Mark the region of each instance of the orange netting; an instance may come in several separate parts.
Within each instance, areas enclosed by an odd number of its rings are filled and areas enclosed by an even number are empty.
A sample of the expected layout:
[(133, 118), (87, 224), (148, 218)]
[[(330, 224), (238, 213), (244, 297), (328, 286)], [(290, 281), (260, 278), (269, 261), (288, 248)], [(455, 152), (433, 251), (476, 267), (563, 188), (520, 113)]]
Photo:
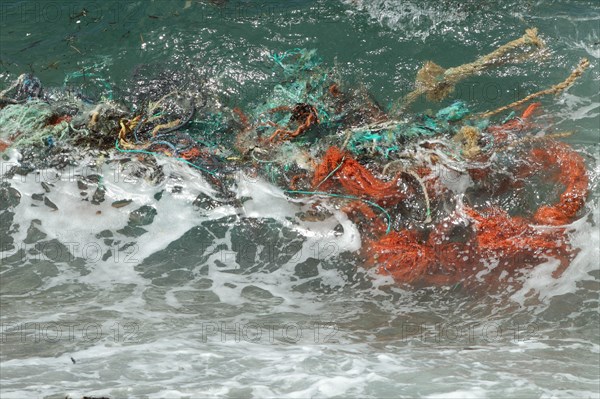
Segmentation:
[(198, 157), (202, 155), (202, 153), (200, 149), (196, 147), (192, 147), (192, 148), (186, 151), (180, 153), (182, 159), (190, 160)]
[(381, 274), (390, 274), (397, 282), (413, 283), (417, 281), (425, 279), (431, 266), (435, 260), (435, 255), (431, 247), (420, 242), (415, 232), (405, 230), (400, 232), (393, 232), (376, 241), (370, 243), (367, 250), (368, 258), (369, 263), (380, 266), (378, 270)]
[[(456, 213), (420, 232), (406, 229), (385, 234), (385, 226), (372, 207), (357, 199), (341, 209), (364, 230), (364, 251), (369, 265), (376, 266), (379, 273), (392, 276), (397, 282), (413, 285), (439, 285), (475, 282), (482, 279), (489, 281), (512, 277), (520, 270), (532, 267), (552, 258), (560, 261), (561, 265), (552, 275), (559, 276), (567, 266), (573, 251), (565, 239), (564, 229), (537, 229), (534, 224), (562, 225), (570, 222), (584, 206), (588, 190), (588, 179), (584, 159), (568, 145), (551, 139), (545, 139), (540, 146), (529, 151), (529, 155), (514, 172), (516, 180), (493, 185), (495, 190), (506, 191), (523, 184), (522, 179), (535, 174), (546, 176), (552, 171), (551, 179), (566, 187), (556, 205), (540, 207), (531, 219), (511, 215), (496, 206), (480, 210), (465, 207), (461, 217)], [(330, 147), (316, 168), (312, 181), (312, 189), (333, 192), (340, 190), (345, 194), (371, 200), (384, 207), (391, 207), (404, 201), (415, 193), (399, 184), (400, 173), (390, 181), (381, 180), (347, 153), (336, 147)], [(533, 103), (520, 116), (500, 126), (491, 127), (488, 132), (501, 142), (508, 139), (510, 133), (528, 128), (531, 124), (527, 121), (541, 104)], [(488, 176), (488, 169), (470, 169), (473, 180), (485, 180)], [(426, 189), (434, 200), (437, 193), (431, 185), (435, 183), (434, 178)], [(419, 177), (430, 174), (431, 170), (423, 168), (417, 170)]]
[(48, 119), (46, 123), (46, 126), (54, 126), (59, 124), (63, 122), (63, 121), (70, 122), (71, 122), (72, 118), (72, 116), (68, 115), (54, 115)]
[(558, 203), (552, 206), (541, 206), (535, 214), (534, 220), (539, 223), (554, 225), (561, 225), (569, 223), (585, 205), (585, 201), (588, 194), (588, 178), (583, 157), (576, 152), (568, 145), (557, 141), (548, 141), (544, 147), (535, 149), (531, 151), (531, 155), (534, 160), (541, 163), (544, 168), (550, 168), (555, 165), (558, 166), (559, 170), (556, 176), (556, 180), (565, 186), (565, 190), (562, 194)]
[(386, 232), (386, 224), (378, 216), (369, 205), (361, 201), (357, 200), (349, 203), (340, 209), (348, 215), (351, 220), (358, 224), (366, 226), (368, 233), (378, 236)]
[(368, 197), (378, 203), (390, 206), (398, 203), (406, 198), (406, 194), (400, 191), (398, 184), (398, 176), (388, 183), (377, 178), (367, 169), (357, 161), (336, 147), (330, 147), (327, 151), (321, 163), (317, 165), (313, 179), (313, 188), (321, 190), (331, 190), (334, 186), (336, 182), (343, 187), (345, 193), (363, 198)]
[(507, 271), (512, 272), (525, 266), (533, 266), (549, 258), (557, 258), (561, 260), (562, 266), (566, 266), (565, 260), (570, 251), (567, 245), (562, 238), (562, 232), (558, 231), (538, 230), (531, 226), (526, 219), (518, 217), (511, 217), (505, 211), (498, 208), (489, 208), (482, 212), (467, 208), (467, 215), (474, 221), (477, 246), (482, 257), (489, 260), (497, 259), (499, 271)]
[(441, 232), (449, 223), (442, 223), (435, 228), (438, 233), (431, 232), (429, 239), (423, 239), (413, 232), (406, 230), (391, 233), (369, 243), (367, 247), (367, 259), (369, 264), (377, 266), (380, 274), (390, 275), (399, 283), (415, 285), (422, 284), (455, 284), (461, 282), (469, 283), (469, 278), (481, 273), (487, 279), (496, 279), (506, 271), (509, 277), (522, 268), (534, 266), (550, 258), (558, 258), (561, 262), (561, 268), (554, 272), (555, 277), (559, 276), (567, 265), (570, 249), (561, 237), (561, 233), (536, 230), (522, 218), (511, 217), (501, 209), (490, 208), (482, 212), (467, 208), (466, 213), (469, 219), (468, 235), (463, 242), (454, 242)]

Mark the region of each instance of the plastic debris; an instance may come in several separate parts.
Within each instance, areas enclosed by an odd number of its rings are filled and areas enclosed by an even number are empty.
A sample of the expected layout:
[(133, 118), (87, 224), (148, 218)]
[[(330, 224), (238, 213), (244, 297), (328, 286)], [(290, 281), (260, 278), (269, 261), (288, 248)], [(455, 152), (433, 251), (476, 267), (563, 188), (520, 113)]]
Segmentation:
[[(465, 103), (458, 101), (431, 113), (396, 118), (387, 113), (364, 91), (345, 88), (314, 50), (297, 48), (272, 56), (274, 73), (282, 75), (268, 98), (242, 109), (210, 109), (182, 89), (171, 90), (154, 100), (148, 99), (131, 109), (115, 103), (110, 83), (100, 75), (85, 74), (106, 93), (98, 99), (42, 93), (40, 81), (24, 74), (0, 95), (0, 152), (12, 148), (46, 155), (67, 148), (91, 148), (144, 157), (171, 157), (206, 174), (215, 185), (222, 185), (225, 177), (241, 168), (255, 172), (291, 196), (330, 198), (359, 226), (367, 265), (393, 277), (398, 283), (416, 286), (436, 284), (479, 284), (475, 276), (494, 260), (499, 265), (484, 277), (490, 282), (506, 272), (512, 276), (553, 256), (561, 261), (562, 267), (553, 274), (559, 276), (573, 254), (563, 229), (539, 230), (537, 224), (560, 226), (574, 221), (585, 208), (590, 185), (584, 158), (568, 145), (549, 136), (533, 138), (530, 134), (540, 103), (529, 104), (518, 119), (512, 113), (497, 125), (487, 117), (525, 104), (541, 95), (566, 90), (589, 65), (584, 60), (565, 82), (484, 115), (472, 115)], [(459, 79), (485, 69), (517, 48), (538, 48), (542, 46), (535, 30), (529, 30), (523, 37), (470, 64), (446, 70), (430, 62), (418, 74), (419, 87), (405, 99), (407, 105), (423, 94), (436, 101), (445, 97)], [(533, 177), (564, 189), (553, 202), (508, 210), (499, 196), (512, 196), (517, 204), (523, 182)], [(482, 198), (481, 202), (456, 199), (453, 193), (461, 179), (468, 182), (470, 190)], [(134, 210), (129, 221), (132, 227), (142, 226), (153, 217), (153, 208)], [(71, 84), (85, 75), (69, 74), (64, 82)], [(116, 209), (129, 205), (130, 199), (111, 203)], [(100, 187), (93, 199), (99, 203), (105, 199)]]

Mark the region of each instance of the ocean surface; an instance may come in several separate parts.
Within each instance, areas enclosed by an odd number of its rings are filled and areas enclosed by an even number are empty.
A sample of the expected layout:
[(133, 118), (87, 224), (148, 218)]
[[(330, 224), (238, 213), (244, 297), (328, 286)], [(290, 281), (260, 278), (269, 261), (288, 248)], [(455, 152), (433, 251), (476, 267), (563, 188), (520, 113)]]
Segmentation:
[[(124, 171), (97, 160), (6, 180), (21, 197), (0, 207), (1, 398), (147, 397), (152, 398), (246, 397), (489, 398), (597, 398), (600, 393), (600, 243), (598, 195), (600, 120), (600, 7), (596, 1), (392, 1), (384, 0), (308, 1), (32, 1), (3, 1), (0, 5), (0, 90), (25, 71), (36, 74), (47, 88), (80, 89), (92, 100), (106, 94), (136, 102), (131, 88), (160, 76), (188, 82), (228, 107), (247, 108), (269, 94), (278, 77), (273, 74), (272, 55), (294, 48), (314, 48), (348, 86), (362, 86), (384, 107), (411, 91), (416, 72), (428, 59), (446, 67), (467, 63), (520, 36), (528, 27), (537, 27), (549, 50), (541, 59), (500, 67), (465, 80), (443, 105), (460, 98), (476, 112), (490, 110), (562, 81), (584, 56), (592, 65), (567, 92), (542, 99), (546, 124), (555, 131), (576, 131), (566, 140), (585, 156), (593, 186), (587, 213), (568, 228), (577, 255), (560, 279), (550, 277), (559, 263), (553, 259), (530, 270), (521, 282), (498, 292), (482, 288), (474, 292), (448, 288), (405, 289), (363, 267), (356, 255), (360, 242), (358, 230), (340, 211), (321, 223), (292, 223), (302, 204), (287, 200), (281, 190), (262, 180), (239, 174), (235, 186), (237, 196), (245, 199), (242, 210), (226, 204), (200, 209), (193, 204), (199, 194), (211, 195), (213, 189), (198, 171), (165, 157), (159, 160), (165, 177), (157, 186), (143, 178), (143, 170)], [(81, 200), (81, 191), (93, 192), (93, 179), (102, 179), (107, 200), (96, 206)], [(48, 183), (48, 197), (58, 210), (42, 205), (31, 196), (44, 191), (40, 183)], [(436, 106), (421, 100), (413, 106), (415, 113)], [(110, 204), (125, 197), (134, 202), (120, 209)], [(83, 71), (96, 77), (91, 82), (76, 76)], [(87, 176), (88, 189), (78, 184), (78, 176)], [(1, 162), (17, 162), (14, 151)]]

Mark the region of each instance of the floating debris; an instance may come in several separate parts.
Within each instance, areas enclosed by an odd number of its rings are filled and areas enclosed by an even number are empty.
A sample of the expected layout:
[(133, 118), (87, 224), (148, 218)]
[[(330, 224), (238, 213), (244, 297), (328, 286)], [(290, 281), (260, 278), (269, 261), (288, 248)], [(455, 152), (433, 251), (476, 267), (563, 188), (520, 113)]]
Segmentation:
[(112, 203), (111, 206), (115, 208), (121, 208), (126, 206), (132, 203), (134, 201), (130, 200), (120, 200)]
[(95, 205), (98, 205), (105, 201), (105, 190), (101, 188), (97, 188), (94, 193), (92, 199), (91, 203)]
[(58, 211), (58, 208), (51, 200), (44, 196), (44, 204), (52, 209), (56, 211)]
[(4, 211), (15, 207), (20, 204), (21, 197), (21, 193), (14, 188), (9, 186), (5, 183), (0, 183), (0, 210)]
[(129, 225), (135, 227), (148, 225), (152, 223), (157, 213), (156, 209), (150, 206), (145, 205), (130, 213), (129, 220)]
[[(74, 150), (98, 151), (98, 164), (113, 156), (123, 163), (137, 160), (132, 176), (154, 182), (166, 177), (156, 157), (169, 157), (203, 173), (218, 195), (199, 194), (192, 205), (208, 211), (226, 203), (242, 205), (244, 197), (233, 201), (228, 186), (239, 171), (268, 180), (294, 201), (330, 201), (359, 227), (366, 265), (411, 286), (440, 285), (467, 287), (482, 282), (475, 277), (482, 271), (490, 285), (506, 272), (512, 276), (553, 256), (562, 264), (552, 275), (558, 278), (574, 255), (564, 227), (584, 213), (589, 192), (589, 176), (584, 158), (567, 144), (556, 140), (566, 134), (553, 132), (534, 136), (536, 116), (543, 108), (534, 99), (569, 89), (590, 65), (585, 58), (563, 82), (492, 111), (474, 115), (465, 102), (456, 101), (433, 111), (410, 115), (405, 110), (421, 96), (436, 103), (449, 95), (460, 80), (501, 64), (533, 58), (545, 46), (535, 29), (529, 29), (523, 36), (472, 62), (446, 70), (429, 60), (417, 74), (416, 89), (387, 112), (364, 90), (346, 88), (313, 50), (295, 48), (272, 56), (273, 74), (282, 77), (267, 98), (242, 108), (206, 110), (204, 101), (183, 90), (171, 87), (135, 106), (133, 111), (124, 110), (112, 100), (112, 85), (103, 77), (87, 73), (70, 73), (65, 82), (86, 77), (103, 90), (102, 101), (89, 102), (77, 96), (44, 101), (40, 82), (25, 74), (2, 93), (0, 148), (18, 148), (25, 158), (21, 172), (25, 174), (60, 156), (60, 165), (67, 165)], [(517, 206), (524, 183), (562, 187), (562, 193), (526, 208)], [(158, 213), (154, 207), (145, 205), (129, 213), (129, 223), (120, 233), (134, 238), (147, 232), (141, 227), (151, 224)], [(105, 201), (106, 194), (100, 175), (91, 175), (76, 182), (84, 201), (90, 184), (98, 184), (90, 202), (97, 205)], [(457, 182), (463, 179), (480, 198), (456, 198)], [(299, 212), (299, 219), (318, 221), (329, 210)], [(0, 204), (14, 203), (15, 194), (3, 186)], [(59, 210), (44, 194), (33, 194), (51, 208)], [(126, 207), (134, 201), (125, 199), (111, 203), (114, 208)], [(315, 274), (310, 264), (298, 272), (304, 275)], [(182, 186), (173, 186), (171, 194), (183, 193)], [(507, 111), (512, 111), (496, 121), (489, 118)], [(499, 264), (491, 271), (486, 268), (494, 260)], [(498, 179), (501, 170), (514, 172)], [(164, 190), (153, 196), (158, 202), (163, 196)], [(555, 226), (551, 229), (539, 229), (538, 225)]]

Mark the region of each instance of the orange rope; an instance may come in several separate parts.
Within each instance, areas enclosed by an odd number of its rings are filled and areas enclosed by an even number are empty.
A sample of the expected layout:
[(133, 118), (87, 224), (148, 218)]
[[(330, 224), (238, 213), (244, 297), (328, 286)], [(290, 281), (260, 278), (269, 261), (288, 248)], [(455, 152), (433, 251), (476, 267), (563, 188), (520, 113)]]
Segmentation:
[(527, 121), (541, 105), (541, 103), (537, 102), (528, 106), (522, 114), (520, 118), (513, 118), (501, 125), (496, 126), (492, 126), (488, 128), (488, 132), (492, 133), (496, 141), (505, 141), (508, 137), (507, 132), (521, 130), (527, 127)]
[[(319, 123), (316, 107), (306, 104), (297, 104), (292, 111), (292, 115), (289, 122), (298, 121), (300, 124), (294, 132), (284, 128), (278, 128), (269, 139), (270, 142), (276, 141), (279, 135), (281, 140), (289, 140), (298, 136), (305, 132), (313, 125)], [(277, 107), (271, 111), (276, 112), (274, 111), (288, 110), (289, 107)]]

